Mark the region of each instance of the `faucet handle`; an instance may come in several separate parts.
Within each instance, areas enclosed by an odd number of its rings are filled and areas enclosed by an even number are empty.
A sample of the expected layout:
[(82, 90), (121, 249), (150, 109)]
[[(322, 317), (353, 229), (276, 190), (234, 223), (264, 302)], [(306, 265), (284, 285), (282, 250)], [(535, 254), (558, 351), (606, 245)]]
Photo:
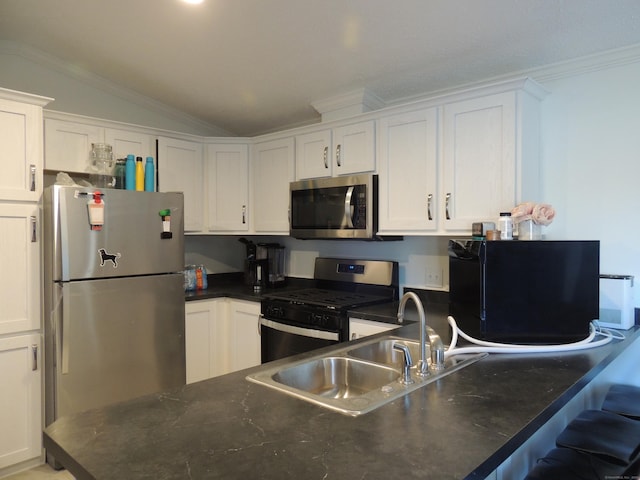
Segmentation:
[(412, 357), (408, 346), (400, 343), (393, 343), (393, 349), (402, 353), (404, 358), (403, 367), (403, 373), (399, 380), (399, 382), (405, 385), (409, 385), (414, 383), (414, 381), (411, 377), (411, 373), (410, 370), (413, 365)]

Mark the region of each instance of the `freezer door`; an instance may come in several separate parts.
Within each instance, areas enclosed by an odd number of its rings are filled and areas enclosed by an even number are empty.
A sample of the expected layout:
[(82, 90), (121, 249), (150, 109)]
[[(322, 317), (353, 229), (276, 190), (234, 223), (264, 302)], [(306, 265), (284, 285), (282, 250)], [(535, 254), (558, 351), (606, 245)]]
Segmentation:
[(53, 280), (66, 281), (87, 278), (102, 278), (173, 272), (184, 270), (183, 209), (183, 193), (138, 192), (112, 189), (100, 189), (98, 209), (103, 216), (103, 223), (100, 228), (92, 227), (89, 211), (95, 208), (89, 205), (94, 199), (95, 188), (84, 188), (53, 186), (45, 191), (44, 201), (45, 217), (45, 243), (52, 245), (52, 271)]
[(53, 389), (46, 388), (51, 397), (47, 399), (47, 424), (61, 416), (155, 392), (164, 391), (185, 384), (184, 303), (183, 279), (180, 274), (93, 280), (65, 283), (58, 286), (60, 296), (57, 309), (49, 325), (54, 331), (44, 336), (52, 342), (46, 347), (54, 349), (53, 358), (54, 365), (46, 365), (54, 371), (46, 377), (54, 380)]

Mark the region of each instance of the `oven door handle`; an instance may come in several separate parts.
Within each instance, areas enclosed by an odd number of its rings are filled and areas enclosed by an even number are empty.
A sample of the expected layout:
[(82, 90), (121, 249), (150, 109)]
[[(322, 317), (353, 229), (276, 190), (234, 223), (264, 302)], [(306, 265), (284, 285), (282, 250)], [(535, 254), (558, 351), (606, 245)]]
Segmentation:
[(283, 332), (301, 336), (339, 342), (339, 334), (336, 332), (332, 332), (299, 327), (281, 323), (267, 319), (263, 315), (260, 318), (260, 326), (274, 329)]

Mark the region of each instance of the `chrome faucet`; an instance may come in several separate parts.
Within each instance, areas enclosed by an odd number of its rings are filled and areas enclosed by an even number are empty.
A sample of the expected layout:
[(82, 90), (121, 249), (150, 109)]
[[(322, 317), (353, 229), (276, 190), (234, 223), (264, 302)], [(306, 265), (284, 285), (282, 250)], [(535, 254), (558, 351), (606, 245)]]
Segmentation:
[[(441, 339), (434, 330), (426, 325), (426, 317), (422, 303), (417, 295), (413, 292), (407, 292), (402, 297), (398, 308), (397, 317), (399, 323), (403, 323), (405, 306), (409, 299), (413, 300), (418, 310), (420, 325), (420, 346), (421, 358), (417, 365), (417, 369), (416, 373), (421, 376), (425, 376), (429, 374), (429, 370), (438, 371), (444, 369), (444, 346)], [(431, 366), (427, 360), (426, 354), (427, 334), (429, 338)]]

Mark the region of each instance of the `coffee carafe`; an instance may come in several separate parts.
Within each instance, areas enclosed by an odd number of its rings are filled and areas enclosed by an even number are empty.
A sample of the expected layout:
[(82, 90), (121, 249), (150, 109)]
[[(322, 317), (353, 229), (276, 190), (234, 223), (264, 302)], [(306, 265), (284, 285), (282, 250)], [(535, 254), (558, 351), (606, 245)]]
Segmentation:
[(266, 257), (262, 258), (258, 258), (258, 247), (252, 242), (244, 238), (238, 240), (246, 246), (246, 257), (244, 261), (244, 281), (245, 285), (252, 286), (255, 291), (259, 291), (266, 286), (268, 277), (268, 260)]
[(267, 269), (268, 275), (268, 286), (273, 288), (283, 286), (285, 283), (285, 247), (277, 243), (265, 243), (257, 245), (257, 257), (267, 259), (268, 263)]

